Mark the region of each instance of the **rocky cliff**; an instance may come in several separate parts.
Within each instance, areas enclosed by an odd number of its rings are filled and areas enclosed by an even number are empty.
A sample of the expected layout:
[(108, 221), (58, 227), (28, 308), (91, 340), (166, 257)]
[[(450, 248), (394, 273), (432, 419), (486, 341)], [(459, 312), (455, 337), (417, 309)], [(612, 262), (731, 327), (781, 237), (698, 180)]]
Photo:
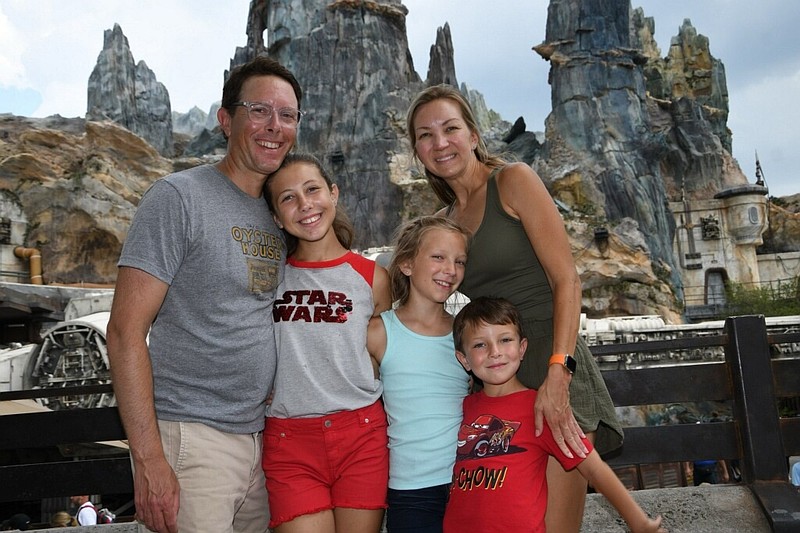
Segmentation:
[(154, 73), (149, 69), (144, 61), (135, 64), (128, 42), (119, 25), (115, 24), (113, 30), (106, 30), (104, 34), (104, 44), (88, 82), (87, 120), (96, 121), (109, 120), (121, 125), (149, 142), (161, 155), (172, 156), (174, 152), (171, 107), (168, 92), (164, 85), (158, 82)]
[(173, 133), (180, 133), (194, 137), (201, 133), (207, 126), (209, 118), (208, 114), (195, 106), (186, 113), (172, 112), (172, 125)]
[[(627, 291), (638, 296), (620, 310), (643, 312), (645, 307), (655, 311), (666, 303), (675, 309), (682, 296), (681, 282), (673, 255), (674, 224), (666, 202), (708, 198), (730, 186), (748, 183), (730, 154), (731, 138), (727, 129), (728, 99), (723, 63), (711, 56), (708, 41), (686, 20), (671, 42), (668, 56), (662, 59), (653, 37), (655, 22), (638, 9), (631, 12), (628, 1), (604, 2), (569, 0), (551, 0), (545, 41), (534, 49), (550, 62), (553, 110), (546, 120), (546, 140), (533, 165), (549, 183), (554, 196), (576, 209), (584, 219), (606, 231), (629, 219), (635, 222), (652, 262), (634, 276), (621, 274), (616, 284), (627, 284)], [(601, 283), (596, 290), (588, 280), (597, 274), (584, 269), (585, 301), (597, 301), (595, 290), (608, 291), (612, 283)]]
[(115, 123), (66, 119), (56, 116), (45, 119), (30, 119), (0, 114), (0, 204), (4, 218), (11, 212), (28, 227), (24, 245), (41, 250), (45, 283), (112, 283), (116, 278), (116, 262), (138, 201), (144, 191), (154, 180), (175, 168), (171, 161), (160, 156), (150, 144)]
[(727, 126), (728, 110), (728, 96), (724, 65), (720, 60), (711, 56), (708, 38), (698, 33), (689, 19), (685, 19), (677, 35), (671, 39), (668, 55), (664, 58), (659, 57), (660, 52), (652, 37), (655, 21), (644, 16), (640, 7), (631, 14), (632, 42), (648, 57), (644, 69), (652, 130), (666, 139), (666, 149), (659, 161), (666, 190), (671, 200), (708, 198), (725, 188), (748, 183), (746, 178), (731, 155), (732, 149), (731, 133)]
[(762, 253), (776, 253), (800, 251), (800, 193), (791, 196), (779, 198), (773, 198), (768, 205), (768, 227), (763, 236), (763, 244), (758, 251)]
[(435, 43), (431, 46), (428, 70), (426, 81), (427, 86), (442, 84), (447, 84), (459, 87), (457, 80), (454, 62), (454, 52), (449, 24), (445, 23), (445, 25), (437, 30), (436, 39)]
[(651, 257), (655, 278), (680, 290), (681, 281), (675, 269), (672, 246), (675, 227), (666, 205), (667, 195), (658, 160), (666, 151), (666, 139), (651, 126), (643, 68), (647, 58), (632, 44), (628, 1), (606, 2), (582, 2), (575, 0), (552, 0), (549, 8), (545, 42), (534, 48), (540, 55), (551, 63), (550, 78), (553, 110), (546, 120), (546, 138), (541, 155), (534, 162), (534, 166), (551, 186), (555, 197), (574, 207), (595, 225), (607, 229), (627, 218), (635, 221)]

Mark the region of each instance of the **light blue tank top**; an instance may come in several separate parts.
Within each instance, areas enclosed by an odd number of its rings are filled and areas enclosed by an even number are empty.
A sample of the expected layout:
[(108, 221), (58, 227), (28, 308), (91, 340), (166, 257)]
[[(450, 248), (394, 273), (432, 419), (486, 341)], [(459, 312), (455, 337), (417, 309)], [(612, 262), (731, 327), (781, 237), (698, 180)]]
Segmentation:
[(405, 327), (391, 310), (381, 313), (387, 336), (387, 346), (380, 368), (385, 408), (389, 424), (388, 429), (390, 456), (390, 472), (389, 487), (398, 490), (410, 490), (445, 484), (451, 482), (456, 450), (457, 438), (462, 416), (462, 402), (468, 391), (469, 377), (456, 358), (452, 334), (436, 337), (419, 335)]

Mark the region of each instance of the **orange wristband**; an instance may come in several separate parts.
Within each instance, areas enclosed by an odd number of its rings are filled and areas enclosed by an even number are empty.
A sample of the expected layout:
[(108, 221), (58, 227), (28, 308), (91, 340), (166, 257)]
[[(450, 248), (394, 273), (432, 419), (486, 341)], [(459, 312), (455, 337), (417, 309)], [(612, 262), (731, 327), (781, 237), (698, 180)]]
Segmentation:
[(558, 364), (564, 366), (570, 374), (574, 374), (577, 367), (577, 363), (575, 359), (569, 354), (565, 354), (557, 353), (559, 354), (554, 354), (550, 357), (548, 365)]

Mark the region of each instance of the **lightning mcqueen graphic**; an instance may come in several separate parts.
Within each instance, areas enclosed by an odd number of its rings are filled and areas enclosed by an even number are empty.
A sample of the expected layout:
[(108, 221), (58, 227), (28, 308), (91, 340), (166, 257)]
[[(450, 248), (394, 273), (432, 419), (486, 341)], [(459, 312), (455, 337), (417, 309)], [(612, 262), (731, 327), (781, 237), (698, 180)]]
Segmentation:
[(459, 429), (457, 455), (462, 456), (483, 457), (489, 454), (508, 453), (511, 439), (522, 423), (513, 421), (504, 420), (489, 414), (484, 414), (477, 417), (470, 425), (464, 424)]

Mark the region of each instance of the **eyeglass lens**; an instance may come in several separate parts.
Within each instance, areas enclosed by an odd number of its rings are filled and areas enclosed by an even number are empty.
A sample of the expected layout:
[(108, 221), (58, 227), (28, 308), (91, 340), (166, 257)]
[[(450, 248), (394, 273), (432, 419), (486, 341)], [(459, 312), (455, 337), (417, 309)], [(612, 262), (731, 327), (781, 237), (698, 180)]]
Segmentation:
[(263, 124), (269, 122), (272, 118), (273, 114), (277, 112), (277, 117), (281, 124), (288, 126), (294, 126), (299, 122), (301, 115), (300, 111), (296, 109), (288, 107), (284, 107), (276, 110), (271, 106), (266, 104), (247, 102), (243, 102), (242, 105), (247, 108), (248, 114), (251, 121), (257, 124)]

